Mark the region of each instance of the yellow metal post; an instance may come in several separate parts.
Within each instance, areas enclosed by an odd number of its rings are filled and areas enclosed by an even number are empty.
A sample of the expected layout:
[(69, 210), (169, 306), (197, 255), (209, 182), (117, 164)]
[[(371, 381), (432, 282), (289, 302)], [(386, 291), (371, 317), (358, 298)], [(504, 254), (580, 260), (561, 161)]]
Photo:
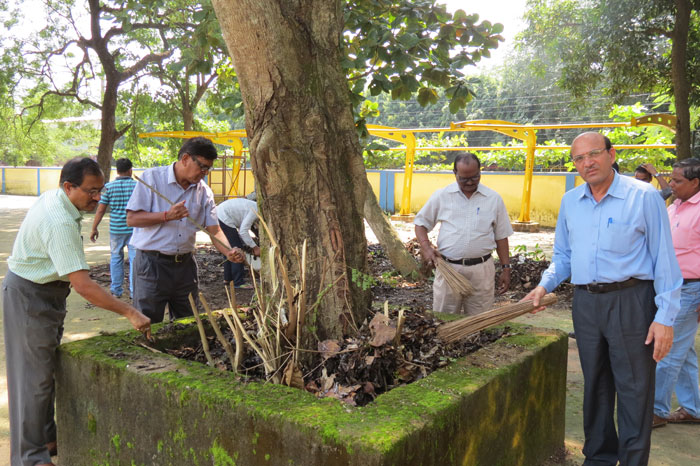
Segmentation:
[(532, 184), (534, 168), (534, 163), (536, 140), (535, 131), (527, 131), (526, 133), (525, 142), (527, 147), (526, 152), (526, 159), (524, 179), (522, 200), (521, 201), (521, 210), (518, 218), (518, 222), (526, 223), (530, 223), (530, 205), (532, 189)]

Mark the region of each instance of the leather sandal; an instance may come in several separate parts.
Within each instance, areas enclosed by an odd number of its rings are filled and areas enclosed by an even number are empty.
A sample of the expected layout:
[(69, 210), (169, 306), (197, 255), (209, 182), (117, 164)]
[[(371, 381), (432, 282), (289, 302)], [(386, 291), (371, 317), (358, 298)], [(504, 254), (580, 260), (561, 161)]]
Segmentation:
[(669, 420), (665, 418), (658, 416), (655, 413), (653, 416), (652, 428), (656, 428), (664, 426), (669, 422)]
[(679, 407), (678, 409), (670, 414), (668, 418), (668, 423), (700, 423), (700, 418), (694, 417), (687, 412), (683, 407)]
[(57, 441), (52, 441), (54, 442), (50, 442), (45, 445), (49, 452), (50, 456), (57, 456), (58, 452), (57, 447)]

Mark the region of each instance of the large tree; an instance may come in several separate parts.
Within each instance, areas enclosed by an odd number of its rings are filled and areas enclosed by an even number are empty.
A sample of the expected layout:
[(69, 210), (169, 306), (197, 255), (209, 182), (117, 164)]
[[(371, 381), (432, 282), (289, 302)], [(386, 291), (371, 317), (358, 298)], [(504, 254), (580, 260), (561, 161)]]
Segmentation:
[(616, 102), (631, 92), (659, 91), (673, 97), (677, 121), (676, 136), (677, 156), (682, 159), (691, 156), (690, 140), (691, 136), (690, 106), (700, 106), (700, 0), (640, 0), (632, 2), (625, 0), (529, 0), (526, 16), (529, 25), (523, 36), (523, 41), (531, 47), (533, 65), (537, 66), (541, 57), (559, 61), (559, 84), (583, 100), (592, 93), (602, 92)]
[(308, 250), (305, 299), (311, 303), (323, 295), (317, 314), (306, 318), (317, 338), (339, 337), (346, 323), (363, 318), (367, 310), (368, 296), (350, 279), (353, 270), (366, 271), (366, 241), (362, 222), (367, 186), (352, 104), (359, 103), (367, 83), (371, 92), (391, 92), (395, 98), (410, 98), (415, 95), (425, 104), (437, 99), (437, 88), (446, 88), (456, 110), (470, 98), (469, 88), (461, 78), (458, 68), (472, 63), (497, 45), (501, 28), (460, 12), (453, 16), (431, 2), (359, 0), (349, 2), (321, 0), (291, 1), (255, 0), (214, 0), (214, 5), (239, 81), (245, 107), (246, 127), (262, 213), (279, 243), (285, 262), (291, 264), (297, 261), (294, 251), (307, 239)]
[[(45, 0), (47, 24), (40, 33), (24, 38), (18, 36), (17, 46), (22, 52), (24, 68), (22, 72), (23, 76), (38, 83), (48, 83), (50, 87), (36, 104), (38, 118), (43, 116), (41, 110), (49, 96), (59, 96), (72, 99), (101, 111), (101, 136), (98, 148), (97, 159), (105, 173), (109, 173), (114, 143), (130, 128), (128, 123), (118, 125), (117, 112), (120, 90), (125, 83), (142, 77), (149, 66), (159, 63), (173, 55), (178, 36), (188, 35), (194, 40), (199, 29), (192, 18), (202, 7), (183, 0), (154, 0), (146, 4), (127, 0), (84, 0)], [(95, 82), (101, 82), (100, 91), (95, 92)]]

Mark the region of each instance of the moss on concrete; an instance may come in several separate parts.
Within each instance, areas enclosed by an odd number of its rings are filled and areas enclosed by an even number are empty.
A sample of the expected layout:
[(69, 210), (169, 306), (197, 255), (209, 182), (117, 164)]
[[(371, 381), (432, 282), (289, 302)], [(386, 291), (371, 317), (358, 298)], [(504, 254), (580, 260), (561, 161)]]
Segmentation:
[[(520, 325), (510, 336), (419, 381), (379, 396), (375, 402), (363, 408), (348, 407), (333, 399), (318, 399), (306, 392), (278, 385), (239, 382), (235, 376), (203, 365), (154, 354), (132, 344), (133, 331), (61, 345), (57, 415), (62, 456), (70, 464), (128, 464), (132, 461), (150, 463), (155, 456), (160, 464), (409, 464), (478, 464), (471, 461), (489, 455), (495, 464), (535, 464), (563, 445), (566, 350), (566, 336), (560, 333), (537, 332)], [(102, 443), (104, 438), (111, 439), (111, 445)], [(120, 448), (126, 442), (134, 448)], [(81, 416), (83, 423), (72, 422)]]

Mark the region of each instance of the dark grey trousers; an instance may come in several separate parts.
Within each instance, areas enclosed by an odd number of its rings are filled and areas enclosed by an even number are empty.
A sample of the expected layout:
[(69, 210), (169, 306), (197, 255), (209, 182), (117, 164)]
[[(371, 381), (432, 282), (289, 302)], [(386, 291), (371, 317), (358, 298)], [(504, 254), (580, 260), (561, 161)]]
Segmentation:
[(56, 427), (54, 417), (54, 376), (57, 350), (63, 333), (63, 324), (66, 313), (66, 299), (71, 289), (63, 285), (40, 285), (24, 279), (8, 270), (3, 286), (4, 327), (11, 438), (11, 466), (31, 466), (52, 461), (45, 444), (56, 440)]
[(183, 262), (176, 262), (171, 258), (163, 256), (154, 256), (137, 249), (133, 266), (134, 279), (133, 283), (134, 291), (132, 298), (134, 306), (151, 319), (152, 323), (163, 322), (165, 306), (168, 305), (171, 320), (193, 315), (188, 296), (191, 292), (197, 303), (198, 278), (197, 273), (197, 265), (192, 253)]
[[(652, 282), (643, 282), (634, 287), (602, 294), (593, 294), (581, 289), (575, 289), (573, 304), (573, 322), (584, 379), (584, 425), (585, 441), (583, 452), (586, 458), (584, 465), (622, 465), (646, 465), (649, 460), (655, 380), (655, 363), (653, 359), (653, 343), (648, 346), (644, 344), (648, 331), (656, 312), (654, 300), (655, 294)], [(614, 413), (616, 397), (619, 438), (615, 425)]]

